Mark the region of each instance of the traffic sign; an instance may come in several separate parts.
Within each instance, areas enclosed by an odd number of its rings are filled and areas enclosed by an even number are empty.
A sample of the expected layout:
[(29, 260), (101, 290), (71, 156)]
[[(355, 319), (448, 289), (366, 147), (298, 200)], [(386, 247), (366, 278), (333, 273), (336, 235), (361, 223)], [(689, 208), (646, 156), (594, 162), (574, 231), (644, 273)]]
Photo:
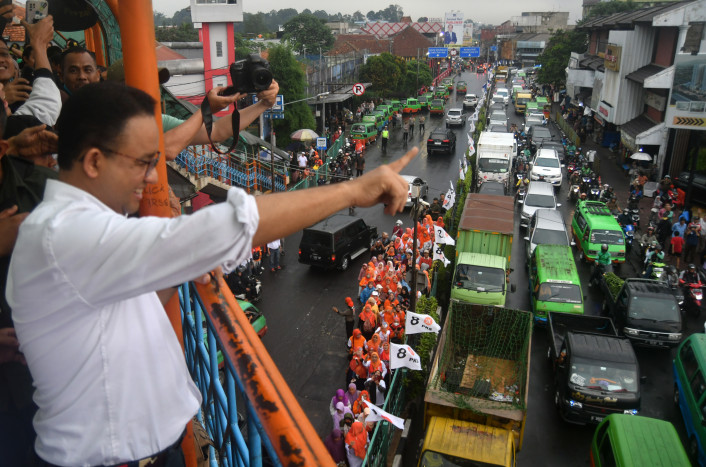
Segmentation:
[(445, 47), (429, 47), (428, 50), (428, 57), (431, 58), (444, 58), (448, 57), (448, 49)]
[(361, 83), (357, 83), (353, 85), (352, 92), (357, 96), (361, 96), (364, 94), (365, 90), (365, 86)]
[(497, 51), (497, 46), (494, 45), (490, 47), (490, 51), (494, 51), (493, 52)]
[(460, 50), (460, 56), (463, 57), (479, 57), (480, 55), (480, 47), (461, 47)]
[(284, 102), (283, 95), (278, 94), (276, 97), (276, 101), (274, 106), (271, 109), (271, 111), (276, 112), (283, 112), (284, 110)]
[(457, 55), (458, 51), (456, 48), (453, 48), (449, 49), (449, 52), (452, 57), (455, 57)]
[(327, 148), (327, 139), (323, 137), (320, 137), (316, 139), (316, 145), (317, 149), (321, 149), (326, 150)]

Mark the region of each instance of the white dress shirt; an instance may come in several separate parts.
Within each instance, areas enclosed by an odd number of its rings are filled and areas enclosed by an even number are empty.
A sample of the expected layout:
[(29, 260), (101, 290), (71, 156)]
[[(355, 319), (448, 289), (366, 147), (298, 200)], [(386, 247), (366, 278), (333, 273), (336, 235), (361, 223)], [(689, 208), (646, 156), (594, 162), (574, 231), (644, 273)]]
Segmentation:
[(89, 193), (59, 181), (48, 181), (43, 201), (22, 223), (10, 266), (6, 297), (12, 307), (16, 331), (35, 383), (34, 399), (39, 409), (33, 421), (37, 435), (36, 451), (45, 461), (62, 466), (108, 465), (146, 457), (173, 445), (198, 409), (202, 399), (188, 372), (181, 347), (155, 291), (181, 284), (218, 266), (225, 258), (241, 263), (248, 255), (260, 217), (253, 197), (238, 189), (229, 190), (227, 202), (203, 208), (194, 214), (171, 219), (154, 217), (130, 218), (118, 214)]

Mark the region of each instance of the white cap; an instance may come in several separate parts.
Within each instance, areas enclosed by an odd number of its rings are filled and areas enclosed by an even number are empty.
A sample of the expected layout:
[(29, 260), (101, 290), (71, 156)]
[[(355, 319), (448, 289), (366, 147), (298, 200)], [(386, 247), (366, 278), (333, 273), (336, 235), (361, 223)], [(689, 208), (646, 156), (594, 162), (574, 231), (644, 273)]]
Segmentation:
[(371, 295), (377, 295), (375, 296), (379, 295), (377, 291), (373, 291)]
[(403, 224), (402, 220), (397, 220), (396, 223), (396, 225), (401, 225)]

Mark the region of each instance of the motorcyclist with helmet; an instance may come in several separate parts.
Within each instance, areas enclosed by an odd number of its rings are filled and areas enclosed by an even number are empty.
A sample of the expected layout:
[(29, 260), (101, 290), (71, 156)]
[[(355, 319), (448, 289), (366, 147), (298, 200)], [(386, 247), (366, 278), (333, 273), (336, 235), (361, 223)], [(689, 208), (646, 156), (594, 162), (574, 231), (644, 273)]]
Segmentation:
[(595, 282), (593, 281), (598, 281), (602, 275), (606, 272), (612, 272), (612, 257), (608, 249), (608, 245), (604, 243), (601, 246), (601, 250), (596, 258), (594, 267), (593, 272), (591, 278), (589, 282), (589, 287)]
[(658, 241), (656, 236), (654, 227), (649, 226), (646, 232), (640, 237), (639, 241), (641, 246), (645, 251), (652, 245), (657, 243)]
[(661, 243), (657, 242), (653, 249), (647, 252), (645, 260), (646, 268), (643, 274), (643, 277), (648, 278), (652, 277), (653, 265), (656, 263), (662, 263), (664, 260), (665, 254), (662, 250)]
[(681, 284), (684, 285), (692, 284), (696, 284), (700, 283), (700, 278), (698, 273), (694, 264), (689, 264), (688, 268), (681, 272), (679, 279)]
[(623, 210), (618, 216), (617, 220), (621, 227), (624, 227), (628, 225), (633, 224), (633, 220), (631, 215), (630, 214), (627, 210)]

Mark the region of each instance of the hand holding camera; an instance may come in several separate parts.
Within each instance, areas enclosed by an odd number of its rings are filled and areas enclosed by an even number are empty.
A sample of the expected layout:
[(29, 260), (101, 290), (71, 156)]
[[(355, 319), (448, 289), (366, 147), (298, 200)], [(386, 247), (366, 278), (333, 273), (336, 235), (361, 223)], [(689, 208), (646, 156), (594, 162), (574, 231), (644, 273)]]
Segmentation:
[(244, 94), (253, 93), (257, 93), (259, 101), (270, 107), (274, 106), (277, 93), (279, 88), (269, 68), (269, 63), (257, 54), (250, 54), (246, 59), (235, 61), (230, 67), (229, 71), (233, 85), (227, 88), (221, 92), (221, 96), (230, 96), (239, 93)]

